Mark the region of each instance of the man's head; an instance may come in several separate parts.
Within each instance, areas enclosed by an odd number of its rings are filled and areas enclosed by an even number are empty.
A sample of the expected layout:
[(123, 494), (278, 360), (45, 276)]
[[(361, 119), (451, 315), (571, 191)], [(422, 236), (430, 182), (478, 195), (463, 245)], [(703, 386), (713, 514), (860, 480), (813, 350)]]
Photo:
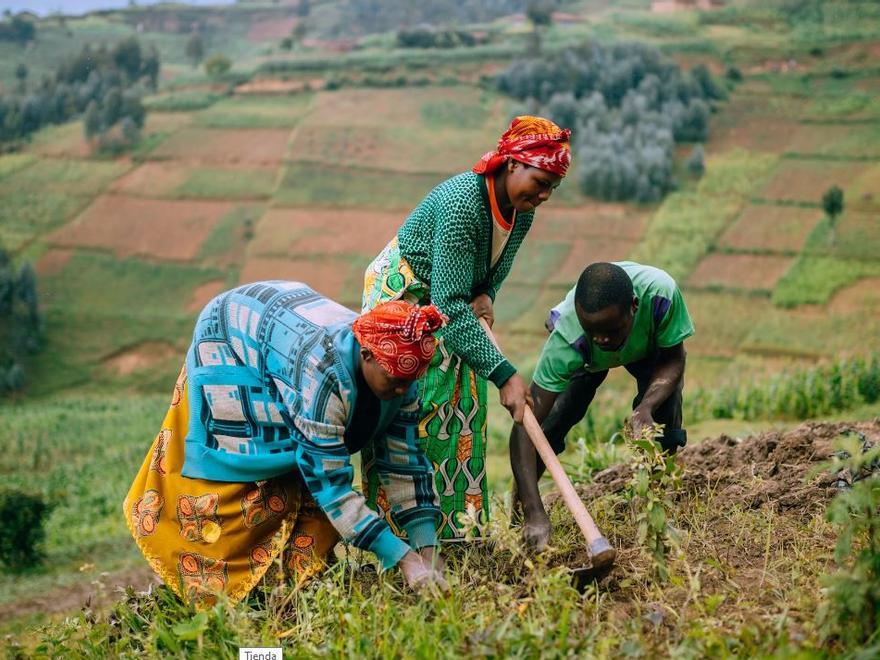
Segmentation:
[(411, 384), (425, 372), (434, 354), (436, 343), (433, 333), (445, 324), (446, 319), (435, 306), (420, 307), (401, 301), (389, 301), (381, 304), (357, 318), (352, 325), (352, 330), (360, 345), (360, 368), (368, 387), (379, 398), (385, 400), (404, 395)]
[(627, 274), (620, 266), (605, 262), (598, 262), (590, 265), (582, 273), (578, 281), (575, 292), (575, 310), (581, 326), (594, 343), (603, 351), (616, 351), (622, 348), (630, 334), (638, 301), (634, 295), (632, 282)]

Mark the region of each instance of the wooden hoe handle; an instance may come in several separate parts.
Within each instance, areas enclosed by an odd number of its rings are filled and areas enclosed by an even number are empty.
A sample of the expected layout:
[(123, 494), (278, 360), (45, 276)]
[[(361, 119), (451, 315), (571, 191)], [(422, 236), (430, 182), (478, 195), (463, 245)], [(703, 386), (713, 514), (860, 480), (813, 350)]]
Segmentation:
[[(590, 547), (595, 560), (599, 554), (606, 555), (614, 552), (594, 522), (579, 496), (547, 439), (531, 408), (526, 406), (524, 413), (523, 425), (531, 441), (551, 475), (562, 496), (563, 500), (573, 516)], [(500, 350), (498, 343), (491, 329), (485, 319), (481, 317), (479, 321), (493, 344)]]

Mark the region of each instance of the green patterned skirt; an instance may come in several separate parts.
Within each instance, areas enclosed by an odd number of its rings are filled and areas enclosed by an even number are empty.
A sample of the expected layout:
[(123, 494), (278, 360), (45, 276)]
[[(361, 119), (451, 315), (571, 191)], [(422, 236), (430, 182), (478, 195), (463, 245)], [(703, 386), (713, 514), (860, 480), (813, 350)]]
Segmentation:
[[(438, 348), (429, 368), (418, 384), (422, 413), (419, 429), (420, 445), (433, 464), (435, 475), (435, 486), (442, 514), (438, 535), (441, 540), (461, 540), (467, 537), (481, 536), (489, 514), (486, 467), (487, 381), (479, 376), (457, 355), (446, 350), (442, 336), (438, 336)], [(416, 278), (410, 266), (400, 254), (396, 236), (366, 269), (362, 311), (371, 309), (383, 301), (403, 300), (416, 304), (428, 304), (431, 296), (428, 286)], [(370, 505), (383, 515), (397, 533), (402, 533), (389, 513), (389, 504), (374, 466), (373, 453), (366, 448), (362, 450), (364, 492)]]

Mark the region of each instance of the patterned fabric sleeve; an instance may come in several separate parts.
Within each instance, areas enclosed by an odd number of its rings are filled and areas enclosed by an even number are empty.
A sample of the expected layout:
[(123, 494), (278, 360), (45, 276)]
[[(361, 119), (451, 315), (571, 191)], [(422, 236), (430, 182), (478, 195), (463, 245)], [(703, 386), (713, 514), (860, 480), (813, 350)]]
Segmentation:
[[(365, 498), (353, 489), (354, 473), (349, 454), (344, 442), (346, 415), (337, 384), (328, 391), (324, 386), (318, 391), (292, 393), (283, 381), (276, 378), (276, 383), (288, 409), (291, 424), (299, 431), (296, 449), (297, 463), (305, 483), (315, 500), (343, 539), (354, 546), (375, 553), (385, 569), (394, 566), (410, 549), (407, 544), (395, 536), (388, 524), (367, 506)], [(327, 381), (327, 374), (323, 372), (313, 382)], [(304, 369), (308, 371), (313, 368), (305, 364)]]
[(418, 447), (417, 431), (421, 413), (416, 387), (413, 386), (387, 431), (385, 436), (374, 443), (375, 465), (390, 504), (392, 513), (397, 523), (405, 529), (412, 549), (437, 545), (436, 531), (440, 517), (440, 509), (433, 485), (434, 479), (432, 466), (424, 452)]
[(494, 346), (484, 332), (469, 306), (470, 302), (475, 259), (482, 258), (476, 254), (476, 229), (469, 231), (469, 226), (475, 223), (474, 212), (458, 201), (450, 206), (445, 206), (441, 212), (444, 216), (437, 222), (433, 248), (431, 282), (431, 300), (449, 319), (449, 323), (441, 332), (447, 348), (465, 359), (481, 377), (491, 379), (499, 388), (515, 372), (514, 368)]

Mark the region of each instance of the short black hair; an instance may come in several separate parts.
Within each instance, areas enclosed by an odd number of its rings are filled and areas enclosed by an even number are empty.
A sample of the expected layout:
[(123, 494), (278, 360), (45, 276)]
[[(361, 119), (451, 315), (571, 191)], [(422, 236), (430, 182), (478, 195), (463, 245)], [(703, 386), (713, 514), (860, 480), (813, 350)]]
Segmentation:
[(629, 307), (634, 297), (632, 281), (623, 268), (615, 264), (606, 262), (596, 262), (584, 269), (577, 282), (575, 293), (575, 300), (585, 313), (594, 313), (615, 305), (624, 310)]

